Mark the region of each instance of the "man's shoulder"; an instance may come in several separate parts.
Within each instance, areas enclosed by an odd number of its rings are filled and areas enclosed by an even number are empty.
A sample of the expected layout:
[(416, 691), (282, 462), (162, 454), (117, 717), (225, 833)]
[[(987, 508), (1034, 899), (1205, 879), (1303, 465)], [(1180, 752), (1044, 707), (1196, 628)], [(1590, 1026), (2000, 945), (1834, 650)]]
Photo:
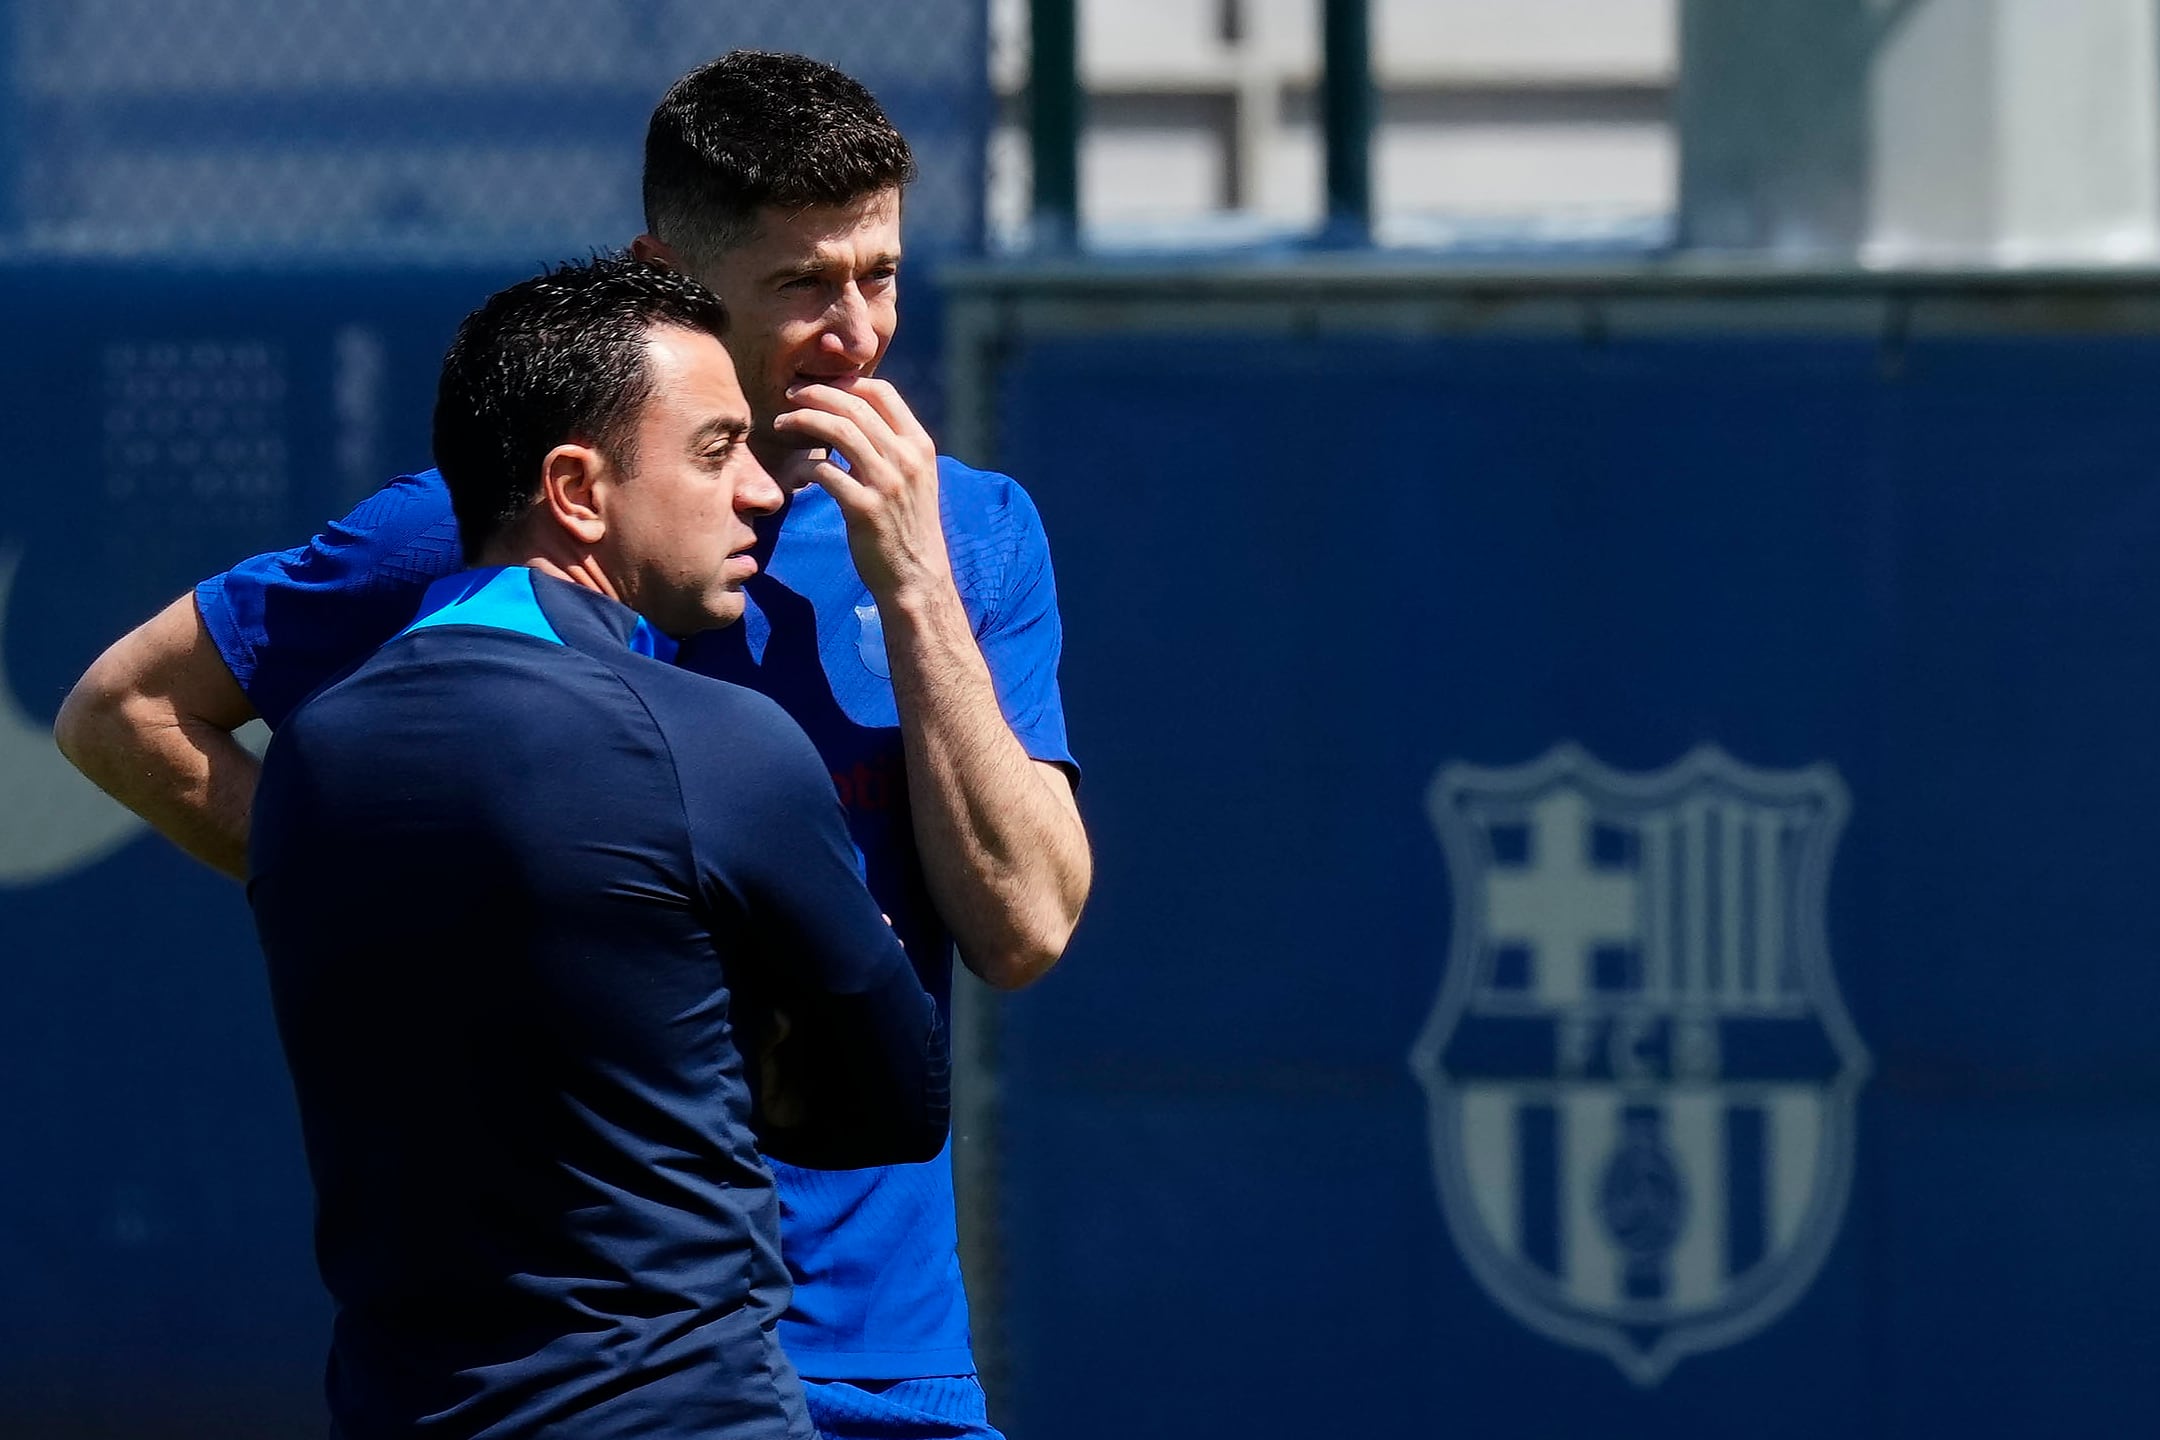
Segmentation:
[(750, 688), (626, 651), (608, 663), (647, 714), (668, 757), (693, 831), (710, 836), (755, 816), (771, 817), (796, 806), (831, 800), (829, 773), (805, 731), (775, 700)]
[(403, 537), (438, 532), (455, 542), (456, 524), (449, 487), (438, 470), (431, 468), (397, 475), (358, 503), (349, 514), (327, 528), (326, 533), (373, 537), (390, 543), (384, 548), (393, 548)]
[(1001, 472), (973, 468), (950, 456), (939, 455), (940, 483), (950, 558), (964, 601), (996, 613), (1019, 577), (1039, 568), (1048, 549), (1039, 511), (1021, 483)]
[(449, 487), (438, 468), (429, 467), (397, 474), (384, 483), (362, 506), (379, 501), (412, 505), (447, 508), (450, 501)]
[[(355, 760), (399, 750), (408, 720), (423, 722), (443, 743), (482, 743), (489, 755), (552, 748), (563, 734), (637, 736), (617, 760), (654, 744), (668, 759), (685, 794), (726, 797), (807, 771), (824, 776), (807, 737), (776, 703), (757, 692), (630, 651), (606, 653), (494, 626), (458, 625), (403, 632), (307, 698), (276, 732), (271, 746), (292, 756), (336, 754)], [(594, 774), (610, 769), (595, 758)]]
[(1017, 480), (1002, 472), (976, 468), (952, 456), (939, 453), (938, 462), (941, 491), (962, 511), (986, 514), (1017, 509), (1032, 517), (1036, 511), (1032, 499)]
[(800, 727), (775, 700), (751, 688), (652, 657), (626, 650), (605, 662), (652, 715), (673, 746), (685, 746), (701, 754), (716, 748), (739, 755), (766, 751), (775, 744), (789, 750), (809, 744)]
[[(446, 693), (483, 691), (502, 682), (506, 672), (540, 670), (548, 679), (547, 699), (571, 706), (579, 702), (579, 680), (606, 680), (606, 669), (574, 647), (530, 633), (492, 625), (464, 624), (409, 628), (398, 633), (324, 683), (293, 711), (285, 728), (303, 728), (308, 720), (400, 703), (421, 707), (437, 704)], [(533, 698), (528, 694), (520, 704), (529, 711)]]

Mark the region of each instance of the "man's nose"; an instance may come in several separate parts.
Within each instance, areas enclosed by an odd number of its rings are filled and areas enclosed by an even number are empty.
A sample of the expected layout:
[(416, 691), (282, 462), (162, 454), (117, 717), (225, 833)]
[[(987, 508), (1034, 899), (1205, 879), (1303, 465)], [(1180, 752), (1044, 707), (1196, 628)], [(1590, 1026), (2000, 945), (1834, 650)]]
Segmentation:
[(738, 483), (736, 491), (736, 509), (741, 513), (760, 516), (777, 513), (785, 504), (786, 494), (765, 466), (745, 449), (742, 456), (747, 468)]
[(827, 354), (853, 365), (867, 365), (876, 359), (877, 340), (869, 303), (856, 285), (848, 284), (828, 314), (827, 326), (819, 338), (820, 348)]

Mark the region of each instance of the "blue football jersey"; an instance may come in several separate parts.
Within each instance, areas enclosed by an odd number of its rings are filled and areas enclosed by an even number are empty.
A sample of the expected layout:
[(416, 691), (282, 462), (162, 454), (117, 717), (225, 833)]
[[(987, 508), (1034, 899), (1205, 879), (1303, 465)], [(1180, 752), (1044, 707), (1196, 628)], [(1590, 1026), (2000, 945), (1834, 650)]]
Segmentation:
[[(909, 816), (902, 748), (881, 619), (852, 561), (838, 504), (813, 486), (761, 527), (761, 572), (749, 582), (743, 623), (691, 639), (679, 663), (769, 695), (806, 731), (832, 776), (874, 894), (941, 1007), (949, 1007), (952, 938), (929, 900)], [(786, 1260), (796, 1289), (779, 1334), (802, 1375), (828, 1379), (896, 1379), (970, 1372), (974, 1369), (959, 1265), (950, 1154), (930, 1163), (851, 1171), (812, 1171), (775, 1162)], [(408, 622), (426, 584), (460, 566), (447, 489), (434, 471), (398, 479), (302, 547), (252, 558), (197, 587), (198, 609), (237, 680), (273, 728), (307, 694), (371, 651)], [(940, 497), (956, 581), (1008, 721), (1031, 757), (1073, 768), (1056, 674), (1063, 639), (1048, 546), (1033, 502), (1012, 479), (940, 457)]]

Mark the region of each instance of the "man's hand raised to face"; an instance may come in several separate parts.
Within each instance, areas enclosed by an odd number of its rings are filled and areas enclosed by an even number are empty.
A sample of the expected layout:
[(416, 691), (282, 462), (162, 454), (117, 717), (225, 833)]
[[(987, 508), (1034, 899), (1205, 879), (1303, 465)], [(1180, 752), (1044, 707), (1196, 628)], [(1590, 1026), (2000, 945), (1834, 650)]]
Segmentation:
[(789, 438), (825, 446), (847, 460), (845, 467), (828, 458), (813, 465), (814, 476), (841, 507), (857, 569), (877, 602), (903, 604), (953, 584), (940, 510), (937, 451), (933, 441), (891, 384), (873, 378), (848, 378), (826, 383), (798, 384), (786, 393), (798, 408), (774, 417), (774, 431)]

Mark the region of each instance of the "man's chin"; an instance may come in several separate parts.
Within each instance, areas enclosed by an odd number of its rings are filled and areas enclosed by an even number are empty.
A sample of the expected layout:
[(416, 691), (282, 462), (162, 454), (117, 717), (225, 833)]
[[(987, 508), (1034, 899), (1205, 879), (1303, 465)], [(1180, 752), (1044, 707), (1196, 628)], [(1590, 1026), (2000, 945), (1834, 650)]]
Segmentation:
[(680, 642), (706, 631), (726, 628), (740, 622), (745, 608), (744, 598), (738, 586), (729, 584), (726, 588), (689, 603), (662, 616), (646, 613), (645, 619), (668, 638)]
[(723, 590), (708, 597), (701, 620), (701, 629), (725, 629), (740, 622), (745, 612), (745, 597), (739, 584), (731, 582)]

